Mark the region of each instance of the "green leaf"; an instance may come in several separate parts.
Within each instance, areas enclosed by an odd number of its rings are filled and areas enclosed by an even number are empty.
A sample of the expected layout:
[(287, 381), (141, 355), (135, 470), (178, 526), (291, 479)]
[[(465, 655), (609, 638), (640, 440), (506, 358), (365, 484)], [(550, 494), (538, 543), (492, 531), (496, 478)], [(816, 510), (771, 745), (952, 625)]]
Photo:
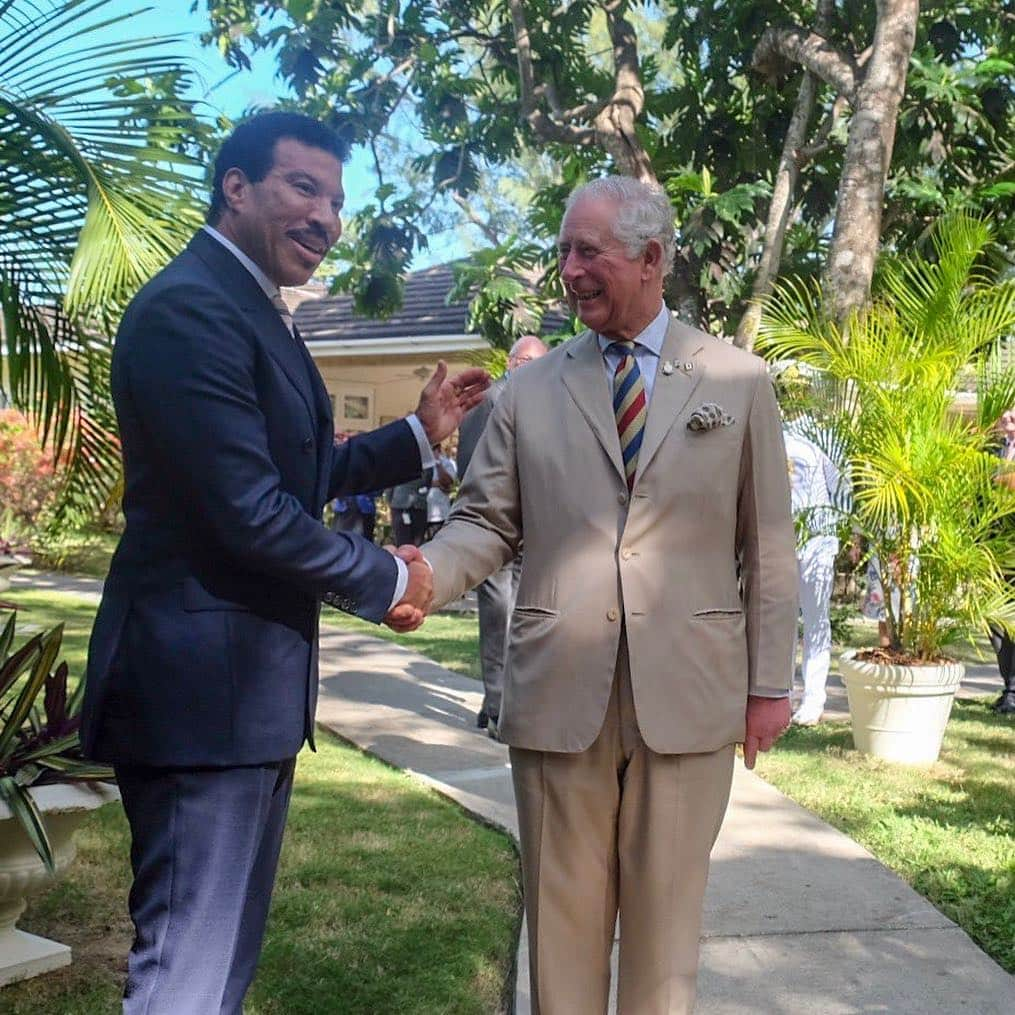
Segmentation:
[(2, 633), (0, 633), (0, 660), (5, 660), (13, 640), (16, 622), (16, 613), (12, 612), (4, 626)]
[(287, 0), (286, 9), (293, 21), (299, 23), (305, 21), (314, 6), (314, 0)]
[(3, 726), (0, 730), (0, 763), (6, 760), (14, 750), (17, 736), (28, 717), (36, 699), (42, 688), (59, 651), (64, 626), (60, 624), (42, 635), (39, 654), (11, 712), (5, 717)]
[(29, 791), (15, 782), (12, 777), (0, 777), (0, 797), (7, 805), (15, 819), (19, 822), (46, 868), (51, 875), (56, 873), (52, 850), (42, 817)]

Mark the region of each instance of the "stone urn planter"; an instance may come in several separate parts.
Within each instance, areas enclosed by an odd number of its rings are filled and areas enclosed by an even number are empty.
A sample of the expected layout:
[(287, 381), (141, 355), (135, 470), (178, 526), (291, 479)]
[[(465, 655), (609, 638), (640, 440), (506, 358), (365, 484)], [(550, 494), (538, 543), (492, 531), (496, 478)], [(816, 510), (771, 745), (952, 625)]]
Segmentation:
[[(17, 929), (16, 924), (26, 906), (26, 897), (46, 885), (50, 877), (23, 828), (4, 803), (0, 802), (0, 985), (31, 977), (71, 963), (71, 949), (67, 946)], [(87, 813), (119, 797), (117, 789), (109, 784), (78, 782), (42, 786), (29, 790), (44, 818), (58, 872), (66, 870), (77, 852), (71, 835)]]
[(840, 656), (840, 669), (847, 691), (856, 749), (888, 761), (917, 765), (929, 765), (937, 760), (956, 691), (964, 675), (964, 665), (956, 662), (915, 666), (857, 661), (855, 649)]

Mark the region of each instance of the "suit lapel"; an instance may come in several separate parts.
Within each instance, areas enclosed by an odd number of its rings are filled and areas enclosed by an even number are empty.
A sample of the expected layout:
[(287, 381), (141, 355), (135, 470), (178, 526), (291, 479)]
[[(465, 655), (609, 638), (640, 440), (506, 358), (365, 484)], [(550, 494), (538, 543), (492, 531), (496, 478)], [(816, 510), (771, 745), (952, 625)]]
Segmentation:
[(311, 377), (304, 365), (300, 344), (294, 340), (271, 301), (255, 279), (231, 252), (202, 229), (190, 240), (189, 249), (209, 266), (225, 292), (252, 320), (257, 334), (273, 358), (302, 397), (316, 427), (317, 415), (314, 410), (314, 395), (311, 384)]
[(616, 424), (602, 355), (595, 333), (588, 331), (576, 339), (567, 349), (567, 358), (563, 364), (562, 379), (570, 395), (622, 479), (626, 482)]
[[(655, 379), (651, 400), (649, 404), (642, 447), (639, 452), (636, 483), (650, 464), (663, 441), (700, 382), (704, 374), (704, 366), (695, 358), (703, 347), (700, 334), (673, 318), (669, 325)], [(672, 373), (664, 372), (664, 363), (673, 363)]]
[(335, 439), (333, 416), (330, 398), (318, 368), (297, 329), (294, 343), (301, 352), (304, 359), (305, 368), (313, 393), (317, 423), (317, 455), (318, 473), (315, 497), (315, 508), (319, 510), (323, 508), (327, 495), (327, 487), (330, 480), (330, 473), (332, 450)]

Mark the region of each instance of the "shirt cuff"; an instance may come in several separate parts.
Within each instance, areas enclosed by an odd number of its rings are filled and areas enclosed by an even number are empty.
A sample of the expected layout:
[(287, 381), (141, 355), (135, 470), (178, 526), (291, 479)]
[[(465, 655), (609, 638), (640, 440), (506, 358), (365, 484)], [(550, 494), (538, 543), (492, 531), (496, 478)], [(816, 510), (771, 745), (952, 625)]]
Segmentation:
[(404, 595), (408, 585), (409, 576), (407, 564), (398, 557), (394, 557), (396, 565), (398, 571), (394, 593), (389, 609), (389, 612), (400, 602)]
[(412, 413), (405, 418), (416, 439), (420, 451), (421, 471), (436, 467), (436, 460), (427, 435), (423, 426), (416, 414)]
[(788, 698), (791, 693), (786, 688), (778, 689), (767, 687), (756, 687), (749, 690), (749, 696), (768, 698), (774, 699), (783, 698)]

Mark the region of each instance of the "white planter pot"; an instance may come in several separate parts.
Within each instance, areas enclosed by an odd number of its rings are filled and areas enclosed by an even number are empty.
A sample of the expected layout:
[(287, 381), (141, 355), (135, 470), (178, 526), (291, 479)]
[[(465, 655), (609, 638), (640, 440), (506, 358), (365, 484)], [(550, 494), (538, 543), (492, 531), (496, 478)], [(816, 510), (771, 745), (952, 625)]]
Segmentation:
[[(45, 886), (51, 878), (20, 823), (13, 818), (5, 803), (0, 802), (0, 985), (27, 978), (67, 965), (71, 962), (71, 950), (68, 946), (17, 930), (16, 923), (25, 909), (27, 896)], [(58, 872), (66, 870), (77, 852), (71, 834), (89, 812), (120, 797), (115, 787), (98, 783), (65, 783), (34, 788), (31, 793), (44, 818)]]
[(955, 693), (964, 675), (964, 666), (960, 662), (921, 666), (908, 666), (857, 661), (853, 649), (840, 656), (840, 669), (847, 691), (855, 746), (859, 750), (889, 761), (917, 765), (929, 765), (937, 760)]

